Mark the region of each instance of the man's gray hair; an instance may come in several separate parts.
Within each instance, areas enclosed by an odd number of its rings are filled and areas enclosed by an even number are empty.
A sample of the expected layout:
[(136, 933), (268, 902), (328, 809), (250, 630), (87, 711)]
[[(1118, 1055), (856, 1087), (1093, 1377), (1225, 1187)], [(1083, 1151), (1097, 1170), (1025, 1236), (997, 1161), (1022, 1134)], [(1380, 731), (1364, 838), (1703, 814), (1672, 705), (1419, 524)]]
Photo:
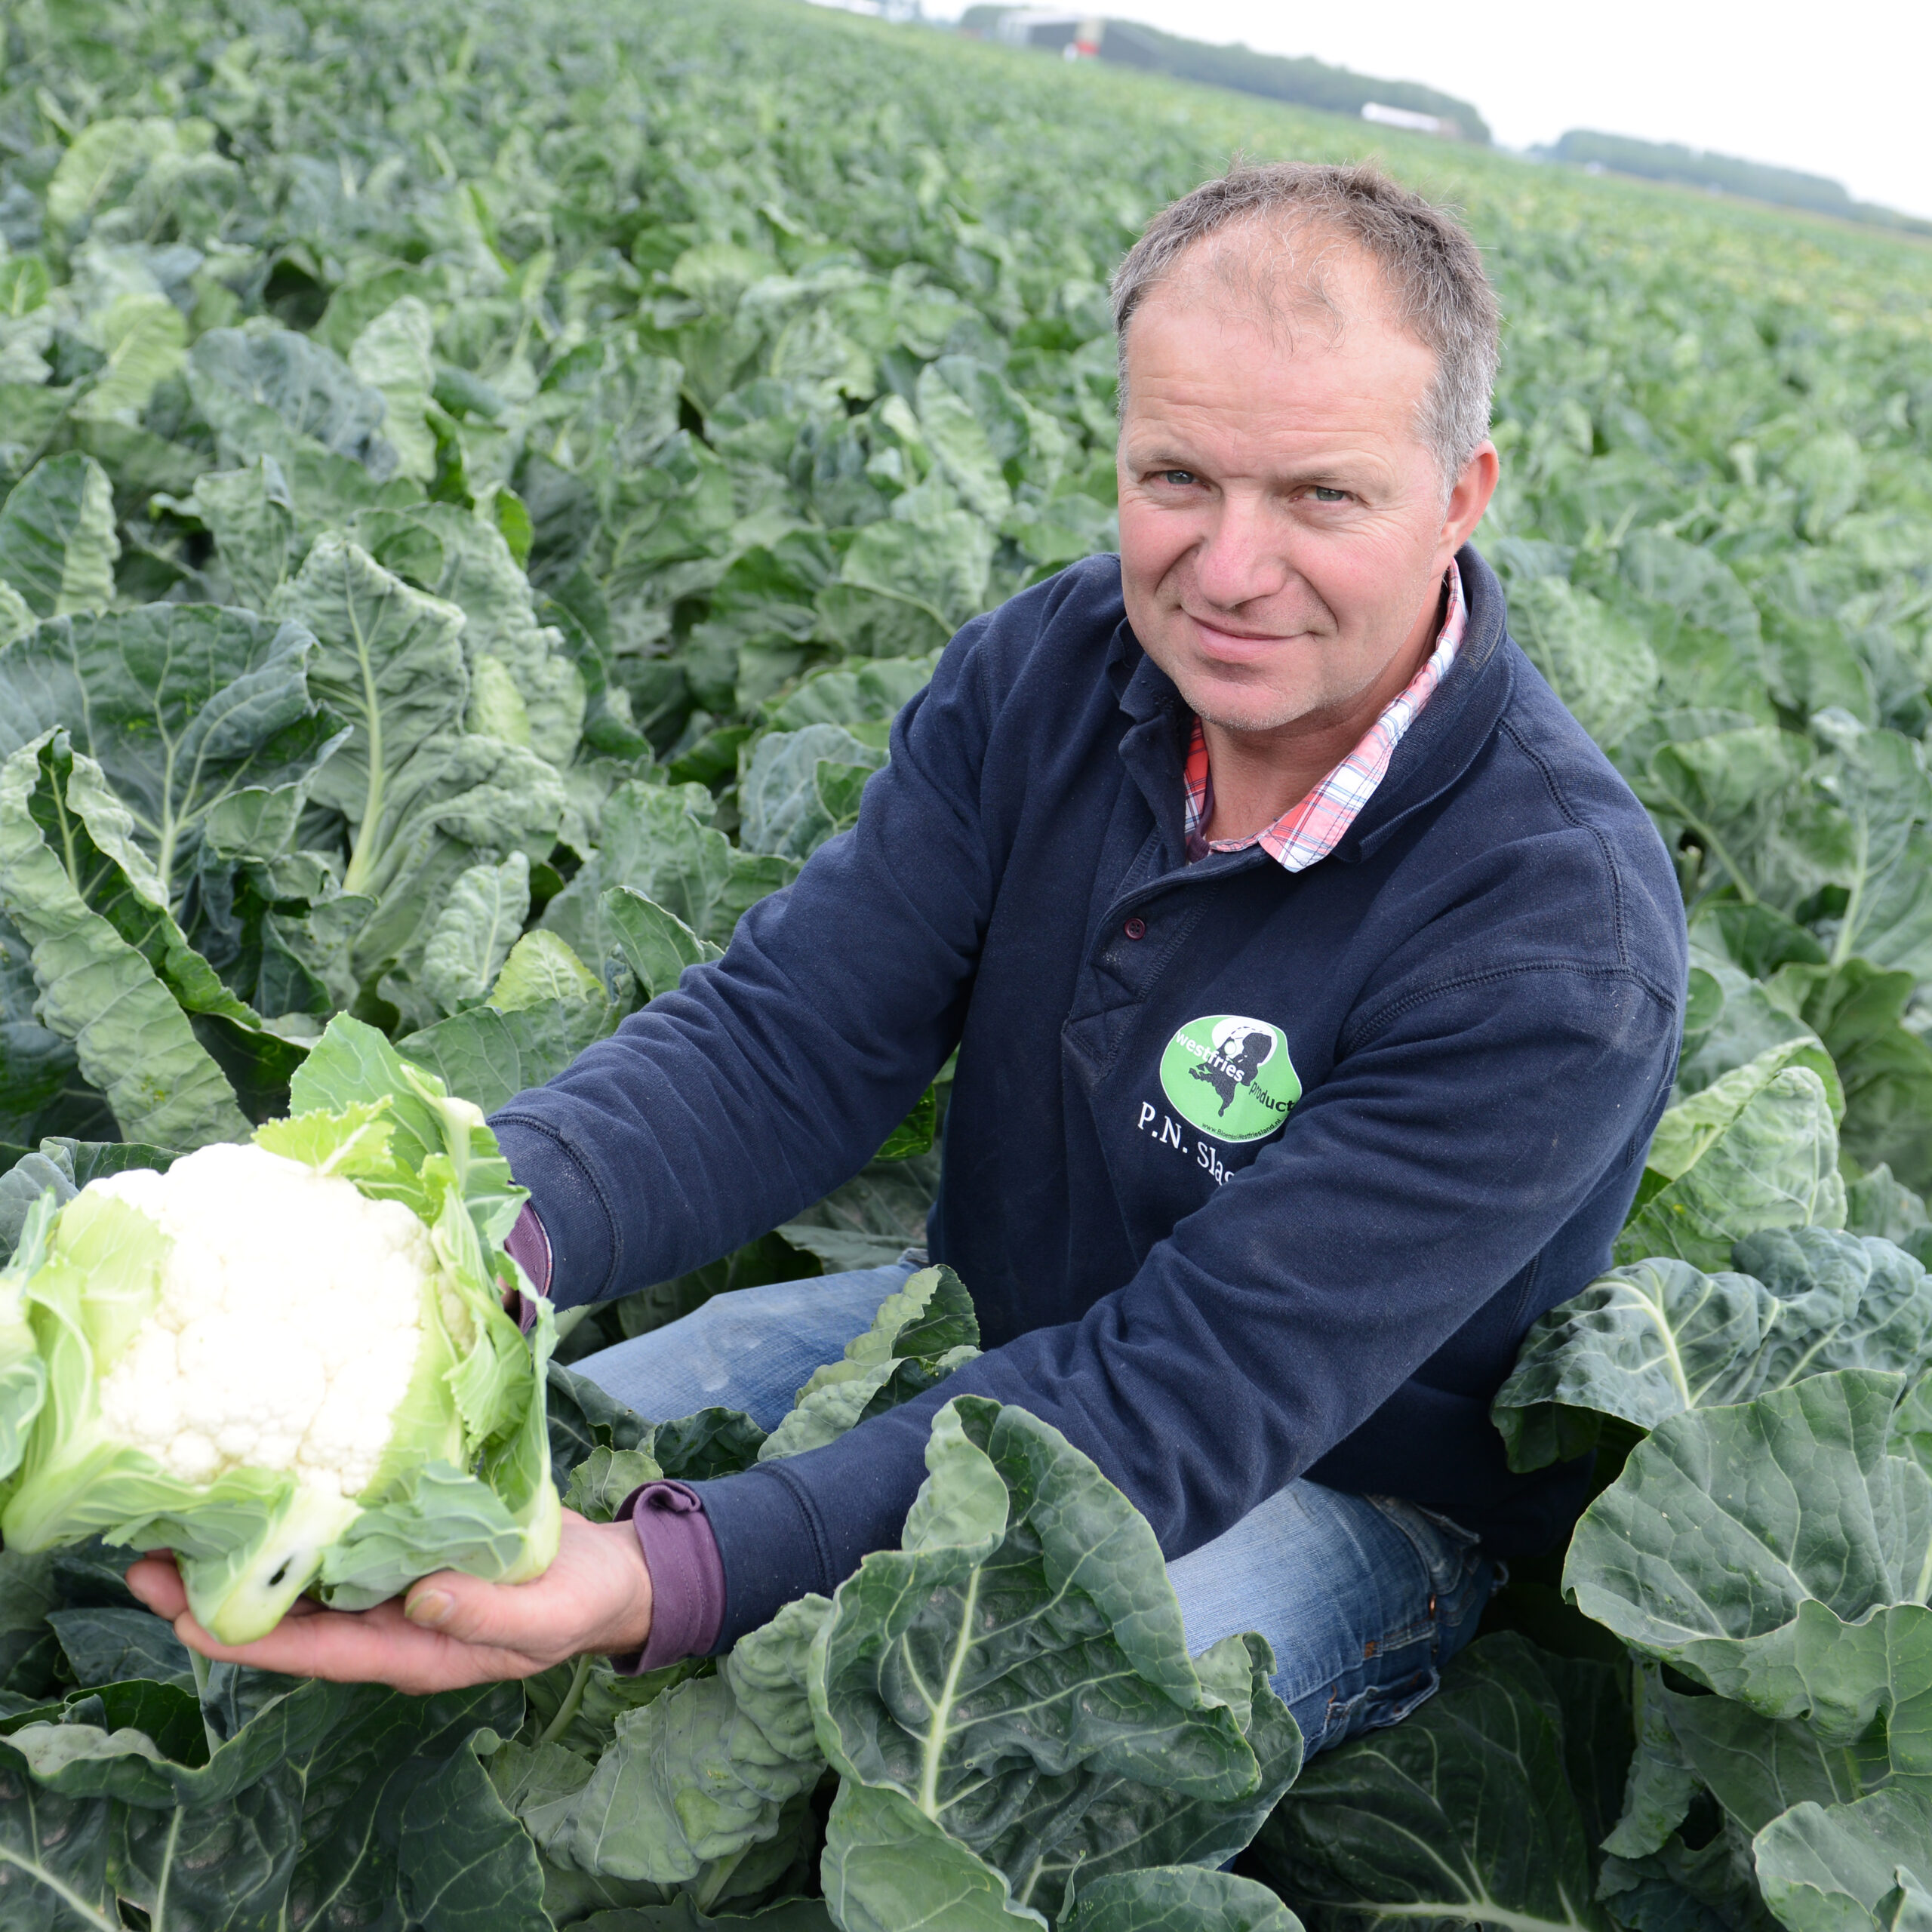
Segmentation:
[[(1140, 306), (1198, 241), (1237, 223), (1257, 223), (1285, 238), (1319, 238), (1358, 247), (1377, 266), (1401, 325), (1435, 355), (1437, 370), (1422, 405), (1418, 432), (1435, 454), (1446, 492), (1487, 434), (1499, 356), (1500, 309), (1475, 242), (1456, 217), (1392, 181), (1374, 167), (1282, 162), (1258, 166), (1235, 165), (1226, 175), (1204, 183), (1158, 214), (1114, 273), (1111, 290), (1124, 395), (1127, 327)], [(1329, 306), (1316, 260), (1302, 269), (1306, 300)]]

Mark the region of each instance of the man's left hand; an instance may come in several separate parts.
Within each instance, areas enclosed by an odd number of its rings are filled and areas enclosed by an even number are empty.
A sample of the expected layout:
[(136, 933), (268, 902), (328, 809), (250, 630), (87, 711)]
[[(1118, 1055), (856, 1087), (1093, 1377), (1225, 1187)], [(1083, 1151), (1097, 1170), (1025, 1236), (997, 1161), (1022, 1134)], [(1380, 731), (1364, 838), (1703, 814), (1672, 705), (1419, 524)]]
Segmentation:
[(223, 1645), (199, 1625), (188, 1609), (185, 1589), (171, 1555), (157, 1552), (137, 1561), (126, 1574), (128, 1586), (150, 1610), (171, 1621), (182, 1642), (206, 1657), (289, 1675), (349, 1682), (378, 1682), (414, 1695), (533, 1675), (583, 1652), (626, 1653), (639, 1649), (648, 1637), (653, 1606), (651, 1579), (634, 1527), (628, 1521), (598, 1525), (566, 1509), (558, 1556), (541, 1577), (507, 1586), (448, 1571), (418, 1580), (405, 1596), (358, 1614), (332, 1611), (302, 1598), (269, 1635), (243, 1646)]

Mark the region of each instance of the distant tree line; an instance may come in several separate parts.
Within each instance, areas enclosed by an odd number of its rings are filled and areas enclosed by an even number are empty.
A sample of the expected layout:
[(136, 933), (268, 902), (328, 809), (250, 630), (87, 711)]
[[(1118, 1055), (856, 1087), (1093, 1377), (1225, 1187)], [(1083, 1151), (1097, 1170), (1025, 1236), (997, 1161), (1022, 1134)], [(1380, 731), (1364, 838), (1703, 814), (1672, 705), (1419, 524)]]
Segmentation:
[(1924, 234), (1932, 234), (1932, 224), (1876, 205), (1855, 202), (1841, 183), (1823, 176), (1669, 143), (1654, 143), (1595, 131), (1571, 130), (1546, 153), (1550, 158), (1577, 165), (1597, 167), (1628, 175), (1720, 191), (1759, 201)]
[[(1306, 57), (1291, 57), (1257, 53), (1242, 45), (1214, 45), (1164, 33), (1138, 23), (1107, 18), (1098, 51), (1101, 60), (1353, 117), (1370, 101), (1428, 115), (1454, 124), (1456, 132), (1464, 140), (1487, 144), (1491, 139), (1490, 128), (1473, 104), (1420, 83), (1370, 77)], [(1014, 10), (1004, 5), (977, 5), (968, 7), (959, 23), (963, 30), (990, 33), (1001, 16)]]

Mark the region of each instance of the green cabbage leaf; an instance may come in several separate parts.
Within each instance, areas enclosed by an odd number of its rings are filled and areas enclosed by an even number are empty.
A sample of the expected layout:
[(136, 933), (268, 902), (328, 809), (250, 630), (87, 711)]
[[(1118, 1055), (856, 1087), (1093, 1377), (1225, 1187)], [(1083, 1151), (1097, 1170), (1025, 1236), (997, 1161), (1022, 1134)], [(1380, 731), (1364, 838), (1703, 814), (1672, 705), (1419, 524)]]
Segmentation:
[(1917, 1260), (1888, 1241), (1814, 1227), (1768, 1229), (1746, 1235), (1733, 1247), (1735, 1270), (1706, 1274), (1683, 1260), (1661, 1257), (1616, 1268), (1537, 1321), (1491, 1408), (1515, 1469), (1531, 1470), (1595, 1446), (1606, 1417), (1647, 1431), (1673, 1414), (1749, 1401), (1811, 1376), (1841, 1368), (1866, 1367), (1914, 1374), (1932, 1361), (1932, 1281)]

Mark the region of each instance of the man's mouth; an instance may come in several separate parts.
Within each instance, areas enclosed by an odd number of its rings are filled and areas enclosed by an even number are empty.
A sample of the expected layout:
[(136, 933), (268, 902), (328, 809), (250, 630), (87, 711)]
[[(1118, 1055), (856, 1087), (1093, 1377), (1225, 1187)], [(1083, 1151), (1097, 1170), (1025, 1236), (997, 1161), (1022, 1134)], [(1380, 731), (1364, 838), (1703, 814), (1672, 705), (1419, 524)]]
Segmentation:
[(1259, 633), (1229, 629), (1188, 613), (1200, 654), (1212, 661), (1235, 666), (1253, 664), (1278, 654), (1283, 646), (1297, 641), (1294, 638), (1273, 633)]

